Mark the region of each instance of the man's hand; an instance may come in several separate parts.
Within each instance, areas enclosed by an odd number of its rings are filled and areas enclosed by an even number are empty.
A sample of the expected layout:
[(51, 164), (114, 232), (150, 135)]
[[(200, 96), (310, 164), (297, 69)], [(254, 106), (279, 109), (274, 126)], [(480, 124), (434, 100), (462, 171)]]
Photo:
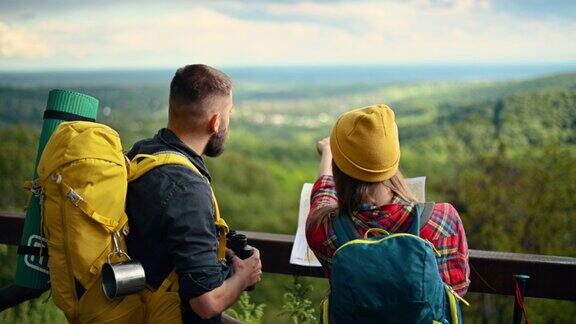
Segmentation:
[(231, 256), (234, 272), (232, 276), (224, 281), (224, 283), (219, 287), (200, 296), (190, 299), (190, 306), (194, 312), (204, 319), (209, 319), (221, 313), (233, 304), (244, 290), (248, 287), (257, 283), (261, 280), (261, 267), (260, 254), (258, 250), (254, 248), (254, 252), (252, 256), (243, 260), (234, 255), (231, 250), (227, 250), (228, 255)]
[(243, 260), (232, 254), (232, 263), (234, 270), (234, 276), (239, 276), (243, 284), (244, 289), (257, 283), (261, 281), (262, 267), (260, 258), (260, 254), (258, 249), (254, 248), (254, 251), (251, 257)]

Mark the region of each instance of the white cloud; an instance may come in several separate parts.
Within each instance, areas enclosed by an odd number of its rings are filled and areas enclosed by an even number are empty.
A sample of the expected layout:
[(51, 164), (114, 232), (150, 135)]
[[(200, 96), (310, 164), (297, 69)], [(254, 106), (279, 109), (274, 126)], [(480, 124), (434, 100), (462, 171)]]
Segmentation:
[(9, 58), (19, 57), (28, 59), (37, 58), (41, 58), (49, 56), (51, 52), (51, 50), (47, 44), (41, 40), (41, 38), (37, 35), (23, 28), (18, 28), (12, 27), (0, 21), (0, 57)]
[[(52, 56), (39, 64), (75, 67), (125, 67), (176, 66), (192, 62), (202, 62), (218, 65), (302, 64), (333, 63), (359, 64), (370, 63), (407, 63), (464, 61), (469, 62), (504, 61), (573, 60), (576, 54), (576, 23), (542, 19), (538, 20), (520, 19), (503, 12), (495, 11), (490, 1), (460, 0), (447, 1), (432, 0), (311, 3), (274, 3), (270, 4), (234, 3), (234, 10), (243, 11), (245, 15), (235, 15), (219, 6), (207, 4), (182, 6), (161, 4), (143, 7), (132, 4), (98, 10), (92, 7), (90, 13), (80, 9), (67, 15), (42, 18), (14, 29), (0, 24), (0, 55), (19, 57), (25, 62), (30, 51), (46, 57), (52, 50)], [(256, 9), (267, 18), (249, 16)]]

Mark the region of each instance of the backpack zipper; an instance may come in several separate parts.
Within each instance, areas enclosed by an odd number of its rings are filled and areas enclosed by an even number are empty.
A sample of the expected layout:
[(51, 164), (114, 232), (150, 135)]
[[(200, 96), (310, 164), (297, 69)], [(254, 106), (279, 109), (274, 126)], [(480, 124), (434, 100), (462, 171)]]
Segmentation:
[(406, 233), (395, 233), (397, 234), (392, 234), (385, 237), (381, 239), (376, 240), (362, 239), (356, 239), (348, 242), (339, 247), (335, 252), (334, 255), (343, 248), (350, 245), (357, 244), (376, 244), (389, 239), (404, 236), (410, 236), (418, 239), (422, 241), (431, 247), (437, 257), (441, 256), (440, 252), (437, 250), (431, 242), (420, 237), (412, 234)]

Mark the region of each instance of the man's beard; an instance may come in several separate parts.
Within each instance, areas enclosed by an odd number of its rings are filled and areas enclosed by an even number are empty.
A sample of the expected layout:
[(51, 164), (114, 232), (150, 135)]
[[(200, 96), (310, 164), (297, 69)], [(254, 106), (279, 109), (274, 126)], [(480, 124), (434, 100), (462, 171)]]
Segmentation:
[(223, 153), (228, 130), (227, 128), (223, 129), (212, 135), (203, 152), (205, 156), (212, 157), (217, 157)]

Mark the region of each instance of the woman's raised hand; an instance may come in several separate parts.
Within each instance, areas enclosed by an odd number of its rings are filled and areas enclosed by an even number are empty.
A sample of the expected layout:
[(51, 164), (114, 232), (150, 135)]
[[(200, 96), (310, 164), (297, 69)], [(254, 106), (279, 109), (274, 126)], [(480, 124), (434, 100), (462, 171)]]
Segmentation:
[(326, 137), (316, 143), (317, 152), (321, 155), (322, 155), (325, 153), (329, 153), (331, 154), (330, 144), (330, 140), (329, 137)]
[(317, 142), (316, 147), (318, 152), (321, 156), (321, 159), (319, 167), (319, 173), (322, 177), (322, 175), (332, 175), (332, 154), (330, 146), (330, 142), (329, 137), (327, 137)]

